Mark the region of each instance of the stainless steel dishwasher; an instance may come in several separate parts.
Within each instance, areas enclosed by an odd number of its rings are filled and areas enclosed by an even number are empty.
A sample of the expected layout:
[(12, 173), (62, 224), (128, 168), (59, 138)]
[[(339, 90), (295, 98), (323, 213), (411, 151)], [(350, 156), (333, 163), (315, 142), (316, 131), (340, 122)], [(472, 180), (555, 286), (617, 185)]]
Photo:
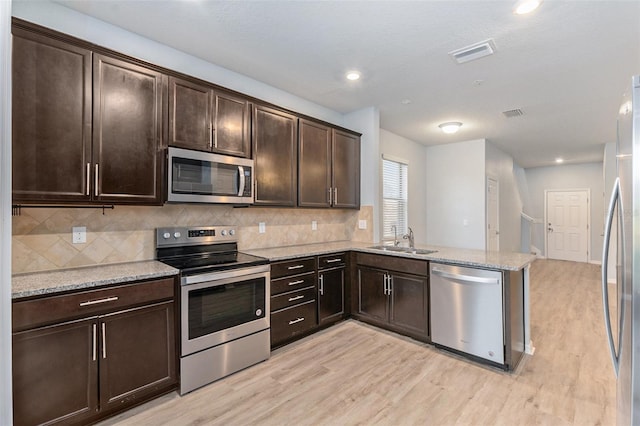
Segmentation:
[(452, 349), (500, 364), (505, 364), (505, 355), (503, 319), (503, 285), (501, 272), (441, 264), (432, 262), (430, 268), (430, 313), (432, 342), (437, 345)]

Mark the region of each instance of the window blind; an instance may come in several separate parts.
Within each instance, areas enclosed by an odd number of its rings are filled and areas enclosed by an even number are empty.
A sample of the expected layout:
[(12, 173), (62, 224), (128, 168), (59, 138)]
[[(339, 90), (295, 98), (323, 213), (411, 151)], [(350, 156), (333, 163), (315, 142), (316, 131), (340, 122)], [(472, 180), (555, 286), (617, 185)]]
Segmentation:
[(397, 231), (398, 238), (407, 233), (408, 201), (407, 193), (408, 191), (408, 165), (397, 161), (387, 159), (383, 159), (383, 210), (382, 214), (383, 226), (383, 239), (394, 239), (393, 224), (397, 227)]

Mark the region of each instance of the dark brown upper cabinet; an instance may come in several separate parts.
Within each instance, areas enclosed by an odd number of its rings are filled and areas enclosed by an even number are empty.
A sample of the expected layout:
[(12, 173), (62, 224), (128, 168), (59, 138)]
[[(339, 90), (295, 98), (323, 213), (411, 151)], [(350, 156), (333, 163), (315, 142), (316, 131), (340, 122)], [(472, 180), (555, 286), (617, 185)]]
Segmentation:
[(78, 43), (62, 41), (62, 37), (36, 32), (27, 26), (13, 26), (13, 93), (12, 102), (13, 124), (12, 146), (13, 184), (13, 199), (17, 202), (40, 202), (162, 204), (162, 149), (164, 116), (167, 110), (166, 75), (128, 61), (95, 53)]
[(247, 99), (202, 83), (189, 80), (171, 77), (169, 81), (169, 145), (190, 149), (214, 152), (247, 158), (251, 158), (251, 143), (249, 135), (250, 123), (249, 103)]
[(163, 161), (162, 150), (163, 114), (166, 110), (166, 94), (167, 77), (159, 72), (125, 61), (94, 53), (94, 94), (93, 163), (94, 199), (105, 202), (123, 202), (141, 204), (162, 204), (162, 169)]
[(297, 149), (298, 117), (277, 109), (255, 104), (253, 112), (253, 149), (255, 185), (255, 205), (284, 206), (295, 207), (297, 202)]
[(12, 161), (13, 201), (53, 201), (60, 202), (77, 201), (84, 202), (90, 200), (86, 163), (91, 161), (91, 144), (92, 54), (89, 50), (18, 28), (13, 28), (12, 89)]
[(317, 207), (360, 208), (360, 137), (356, 134), (345, 132), (314, 121), (300, 119), (299, 130), (299, 150), (298, 177), (299, 181), (298, 194), (298, 205), (302, 207)]

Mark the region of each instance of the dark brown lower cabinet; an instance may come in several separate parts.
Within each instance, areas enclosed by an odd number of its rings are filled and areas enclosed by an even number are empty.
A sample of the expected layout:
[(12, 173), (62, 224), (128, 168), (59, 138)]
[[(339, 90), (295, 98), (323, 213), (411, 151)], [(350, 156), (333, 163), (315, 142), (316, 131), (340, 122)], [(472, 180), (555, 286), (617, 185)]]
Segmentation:
[(156, 396), (177, 388), (176, 326), (174, 288), (175, 282), (173, 278), (135, 283), (15, 302), (13, 306), (13, 405), (15, 425), (92, 423)]
[(352, 310), (352, 315), (357, 319), (424, 341), (429, 341), (428, 306), (428, 262), (416, 260), (366, 254), (356, 254), (357, 263), (356, 276), (357, 293)]
[(176, 378), (175, 347), (175, 340), (173, 323), (174, 313), (174, 302), (166, 302), (106, 316), (100, 319), (100, 325), (103, 342), (100, 364), (100, 404), (102, 409), (118, 408), (132, 400), (139, 399), (142, 395), (156, 392), (175, 382)]
[(88, 320), (74, 321), (52, 326), (43, 327), (13, 334), (13, 413), (15, 425), (32, 425), (50, 422), (79, 421), (96, 413), (98, 406), (98, 381), (95, 342), (96, 320)]
[(345, 304), (346, 264), (348, 253), (337, 253), (318, 257), (318, 318), (319, 326), (336, 322), (346, 317)]

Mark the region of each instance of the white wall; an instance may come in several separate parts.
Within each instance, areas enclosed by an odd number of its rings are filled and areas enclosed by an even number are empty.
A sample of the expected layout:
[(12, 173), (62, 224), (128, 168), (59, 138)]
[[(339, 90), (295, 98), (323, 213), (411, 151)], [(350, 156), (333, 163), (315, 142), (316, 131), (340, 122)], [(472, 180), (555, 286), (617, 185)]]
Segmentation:
[(0, 91), (1, 95), (0, 100), (0, 425), (12, 425), (12, 397), (11, 352), (11, 220), (10, 212), (11, 196), (11, 53), (10, 23), (11, 14), (11, 0), (0, 1)]
[[(409, 207), (408, 216), (408, 223), (414, 232), (416, 244), (427, 244), (427, 216), (429, 213), (427, 209), (426, 198), (427, 176), (425, 164), (426, 164), (426, 147), (422, 145), (383, 129), (380, 129), (380, 151), (381, 155), (387, 155), (405, 162), (409, 165), (408, 170), (408, 203)], [(380, 167), (381, 158), (379, 155), (375, 161), (378, 163), (378, 170)], [(381, 220), (376, 224), (379, 230), (381, 226)]]
[(146, 61), (161, 66), (199, 78), (275, 104), (337, 125), (343, 125), (343, 116), (339, 113), (245, 76), (213, 64), (107, 23), (85, 15), (47, 0), (29, 1), (22, 0), (13, 3), (12, 12), (14, 16), (47, 27)]
[(370, 107), (344, 115), (344, 126), (355, 131), (362, 133), (361, 144), (361, 206), (369, 205), (373, 206), (373, 223), (367, 225), (373, 227), (374, 232), (373, 237), (376, 242), (380, 240), (380, 232), (378, 224), (380, 220), (379, 197), (379, 168), (377, 165), (377, 159), (379, 155), (380, 133), (379, 118), (380, 114), (378, 109), (374, 107)]
[[(600, 262), (602, 252), (602, 238), (604, 218), (603, 191), (603, 163), (587, 163), (586, 164), (564, 165), (526, 169), (527, 181), (531, 196), (531, 208), (532, 216), (539, 218), (544, 218), (545, 190), (554, 189), (590, 189), (591, 196), (590, 200), (591, 234), (590, 261)], [(544, 233), (545, 227), (537, 227), (533, 242), (539, 249), (544, 250)]]
[(426, 153), (427, 193), (427, 244), (435, 245), (485, 250), (485, 139), (427, 147)]
[(486, 174), (497, 178), (499, 187), (499, 251), (505, 251), (516, 252), (520, 251), (521, 245), (521, 219), (522, 203), (519, 190), (516, 173), (518, 166), (514, 164), (513, 158), (509, 155), (498, 149), (489, 142), (486, 142)]

